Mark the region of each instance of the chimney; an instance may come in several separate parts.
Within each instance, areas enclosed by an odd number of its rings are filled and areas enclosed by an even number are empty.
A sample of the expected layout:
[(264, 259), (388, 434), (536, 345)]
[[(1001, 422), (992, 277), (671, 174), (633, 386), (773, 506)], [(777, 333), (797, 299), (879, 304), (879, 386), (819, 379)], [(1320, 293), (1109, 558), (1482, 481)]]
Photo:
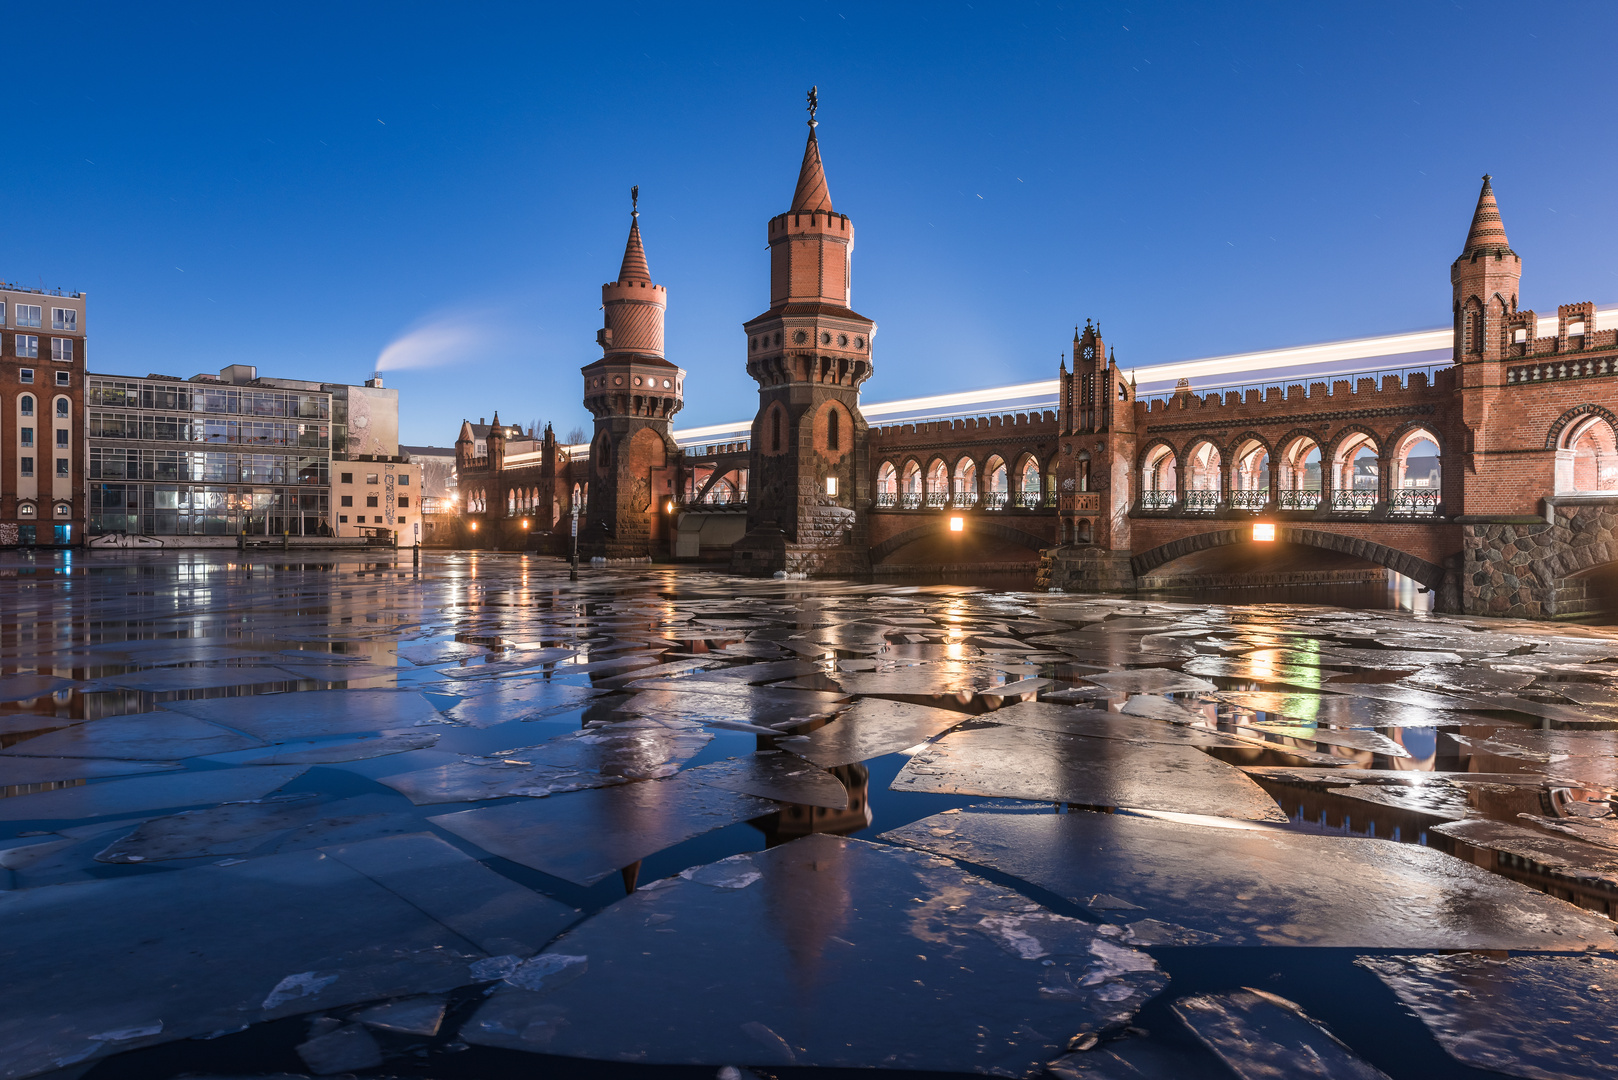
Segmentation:
[(370, 379), (366, 380), (364, 384), (366, 387), (379, 389), (383, 388), (383, 380), (380, 374), (376, 374)]

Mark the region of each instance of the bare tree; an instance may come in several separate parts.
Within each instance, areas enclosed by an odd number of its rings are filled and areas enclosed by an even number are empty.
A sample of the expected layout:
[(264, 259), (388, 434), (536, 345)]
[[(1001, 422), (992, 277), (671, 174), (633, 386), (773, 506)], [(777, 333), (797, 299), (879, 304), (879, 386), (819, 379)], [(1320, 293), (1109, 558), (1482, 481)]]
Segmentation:
[(582, 426), (576, 425), (567, 432), (567, 437), (563, 440), (566, 445), (576, 445), (584, 443), (588, 441), (589, 437)]
[(452, 493), (451, 489), (454, 476), (454, 464), (441, 458), (424, 458), (419, 462), (422, 490), (423, 495), (429, 497), (448, 498)]

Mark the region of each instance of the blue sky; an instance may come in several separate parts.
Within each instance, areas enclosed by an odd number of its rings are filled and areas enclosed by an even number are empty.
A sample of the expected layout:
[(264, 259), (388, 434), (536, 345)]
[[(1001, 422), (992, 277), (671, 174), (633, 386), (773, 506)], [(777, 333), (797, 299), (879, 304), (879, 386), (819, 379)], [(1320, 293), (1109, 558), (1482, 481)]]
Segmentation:
[(803, 91), (820, 85), (822, 143), (833, 201), (855, 223), (854, 307), (879, 322), (870, 401), (1050, 377), (1076, 323), (1096, 317), (1125, 366), (1438, 326), (1449, 319), (1448, 265), (1460, 250), (1482, 172), (1492, 172), (1510, 240), (1524, 258), (1524, 306), (1618, 299), (1612, 70), (1618, 7), (1595, 3), (969, 3), (867, 4), (806, 2), (789, 5), (46, 4), (7, 19), (13, 58), (6, 114), (11, 153), (0, 177), (6, 217), (0, 278), (89, 293), (90, 370), (187, 376), (238, 361), (281, 376), (360, 381), (392, 341), (427, 327), (432, 365), (385, 372), (400, 391), (404, 442), (449, 444), (462, 417), (583, 424), (577, 368), (595, 358), (600, 283), (615, 275), (627, 226), (627, 187), (639, 183), (651, 273), (669, 288), (668, 355), (690, 372), (682, 426), (747, 418), (756, 408), (740, 324), (768, 305), (764, 223), (790, 200), (804, 137)]

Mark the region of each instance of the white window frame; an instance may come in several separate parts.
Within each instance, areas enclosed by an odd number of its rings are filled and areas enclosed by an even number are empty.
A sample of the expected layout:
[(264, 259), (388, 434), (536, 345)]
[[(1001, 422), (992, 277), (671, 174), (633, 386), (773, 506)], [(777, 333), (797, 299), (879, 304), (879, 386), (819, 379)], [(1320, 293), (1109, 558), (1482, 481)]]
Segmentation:
[(77, 310), (70, 308), (56, 308), (52, 307), (52, 329), (61, 330), (73, 333), (77, 333)]
[(56, 372), (56, 386), (66, 388), (71, 386), (70, 372), (62, 371)]
[(30, 385), (34, 383), (34, 370), (30, 368), (24, 368), (19, 370), (19, 377), (21, 383)]
[(35, 335), (17, 334), (15, 338), (15, 353), (20, 358), (26, 358), (37, 359), (39, 336)]
[(39, 305), (29, 305), (18, 303), (14, 305), (14, 325), (20, 327), (41, 327), (41, 314), (42, 310)]
[(60, 363), (72, 363), (74, 359), (74, 341), (70, 338), (52, 337), (51, 342), (52, 361)]

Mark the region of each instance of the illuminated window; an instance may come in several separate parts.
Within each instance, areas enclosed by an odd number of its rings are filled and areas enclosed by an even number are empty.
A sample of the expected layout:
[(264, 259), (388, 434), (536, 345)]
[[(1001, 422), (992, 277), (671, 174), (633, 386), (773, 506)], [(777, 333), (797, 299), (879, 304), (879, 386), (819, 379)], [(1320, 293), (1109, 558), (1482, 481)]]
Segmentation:
[(1256, 523), (1253, 528), (1253, 540), (1260, 542), (1273, 542), (1276, 538), (1276, 528), (1274, 524), (1264, 523)]
[(951, 532), (964, 532), (964, 518), (958, 516), (950, 517), (949, 527)]
[(826, 494), (829, 496), (836, 496), (838, 491), (838, 478), (834, 476), (826, 477)]

